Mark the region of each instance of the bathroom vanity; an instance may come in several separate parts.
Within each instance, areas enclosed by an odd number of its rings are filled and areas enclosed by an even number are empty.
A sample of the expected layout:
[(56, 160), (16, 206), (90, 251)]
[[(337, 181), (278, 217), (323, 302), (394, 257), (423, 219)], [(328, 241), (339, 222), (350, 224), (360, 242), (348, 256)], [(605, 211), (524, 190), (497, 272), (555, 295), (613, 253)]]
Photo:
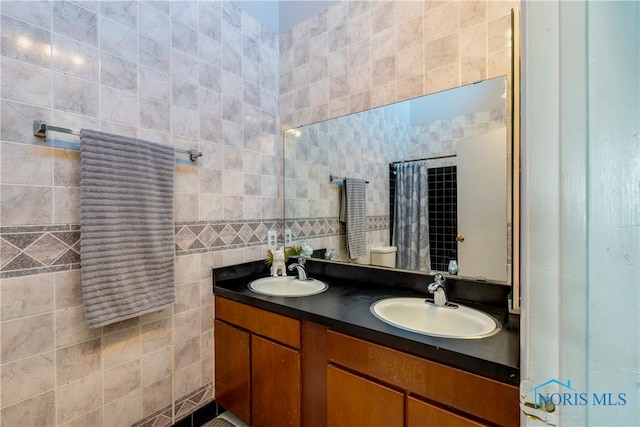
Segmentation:
[[(482, 292), (472, 290), (473, 284), (451, 281), (448, 287), (451, 299), (476, 296), (484, 304), (475, 306), (498, 319), (502, 326), (499, 332), (489, 337), (477, 339), (453, 339), (428, 336), (400, 329), (379, 320), (370, 311), (371, 303), (383, 298), (402, 296), (425, 297), (430, 277), (414, 273), (310, 261), (307, 266), (309, 275), (330, 285), (325, 292), (305, 297), (266, 296), (250, 291), (247, 286), (254, 278), (268, 276), (266, 265), (259, 261), (213, 270), (213, 289), (215, 296), (215, 390), (218, 403), (252, 426), (334, 426), (515, 425), (519, 423), (518, 391), (519, 375), (519, 336), (517, 316), (509, 315), (505, 307), (488, 304), (504, 290), (486, 285)], [(475, 304), (470, 300), (460, 300), (466, 305)]]

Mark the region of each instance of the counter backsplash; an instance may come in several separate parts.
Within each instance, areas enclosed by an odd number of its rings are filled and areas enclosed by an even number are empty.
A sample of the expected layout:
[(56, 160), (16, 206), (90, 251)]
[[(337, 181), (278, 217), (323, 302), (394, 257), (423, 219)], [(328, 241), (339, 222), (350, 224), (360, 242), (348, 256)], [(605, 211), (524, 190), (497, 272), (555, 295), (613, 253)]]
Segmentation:
[[(433, 277), (427, 274), (408, 271), (367, 266), (355, 264), (329, 262), (313, 258), (306, 261), (306, 270), (310, 277), (314, 275), (352, 280), (354, 284), (398, 287), (412, 290), (419, 294), (427, 295), (427, 286), (433, 281)], [(506, 307), (507, 296), (512, 288), (504, 285), (471, 281), (447, 276), (445, 284), (447, 295), (451, 300), (470, 302), (497, 307)], [(213, 285), (217, 281), (235, 279), (263, 274), (268, 276), (269, 268), (262, 260), (248, 263), (214, 269), (213, 274)]]

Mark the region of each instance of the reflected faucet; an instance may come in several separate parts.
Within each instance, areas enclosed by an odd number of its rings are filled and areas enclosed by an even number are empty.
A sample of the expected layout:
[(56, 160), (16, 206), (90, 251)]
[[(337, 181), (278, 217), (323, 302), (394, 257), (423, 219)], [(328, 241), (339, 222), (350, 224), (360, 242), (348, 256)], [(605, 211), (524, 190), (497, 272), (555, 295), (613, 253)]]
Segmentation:
[(307, 260), (303, 257), (298, 257), (297, 259), (297, 263), (292, 263), (288, 268), (289, 271), (293, 271), (295, 268), (297, 271), (299, 281), (300, 280), (307, 280), (307, 276), (306, 269), (304, 265), (306, 261)]
[(427, 289), (429, 293), (434, 295), (434, 301), (435, 305), (439, 307), (443, 307), (447, 305), (447, 298), (445, 289), (443, 284), (446, 279), (441, 274), (437, 273), (434, 277), (434, 282), (429, 285)]

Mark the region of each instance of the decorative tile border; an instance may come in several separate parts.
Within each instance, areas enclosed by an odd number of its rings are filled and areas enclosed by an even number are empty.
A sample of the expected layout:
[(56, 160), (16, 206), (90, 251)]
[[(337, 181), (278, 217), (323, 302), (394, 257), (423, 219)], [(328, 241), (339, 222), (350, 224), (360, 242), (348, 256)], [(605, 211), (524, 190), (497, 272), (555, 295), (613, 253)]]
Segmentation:
[[(331, 218), (301, 218), (285, 221), (285, 227), (291, 229), (294, 238), (298, 239), (324, 237), (345, 234), (345, 224), (339, 221), (336, 217)], [(367, 232), (383, 230), (390, 228), (390, 221), (389, 216), (370, 216), (366, 218), (367, 222)]]
[[(0, 227), (0, 278), (6, 278), (71, 270), (80, 268), (80, 225), (70, 225)], [(192, 221), (175, 223), (175, 247), (177, 256), (227, 249), (232, 249), (266, 244), (267, 231), (272, 230), (280, 230), (281, 221), (274, 219), (264, 220), (218, 221)]]
[(173, 425), (172, 414), (173, 410), (172, 405), (167, 405), (166, 407), (135, 423), (129, 427), (165, 427)]
[[(213, 401), (213, 383), (211, 382), (191, 393), (179, 399), (175, 402), (134, 423), (129, 427), (161, 427), (170, 426), (176, 421), (178, 421), (208, 404)], [(175, 407), (175, 417), (172, 415)]]
[(386, 215), (387, 216), (373, 216), (367, 217), (367, 231), (376, 231), (388, 229), (390, 228), (390, 216)]
[(175, 224), (175, 233), (176, 255), (182, 255), (207, 252), (224, 249), (231, 249), (266, 244), (267, 232), (271, 230), (280, 230), (281, 221), (276, 219), (261, 220), (224, 221), (216, 222), (179, 222)]
[(179, 399), (175, 402), (175, 421), (179, 420), (207, 404), (213, 400), (213, 383), (209, 383), (191, 394)]
[[(6, 278), (71, 270), (80, 268), (80, 225), (0, 227), (0, 278)], [(177, 256), (263, 245), (265, 244), (268, 230), (276, 230), (282, 235), (282, 221), (275, 219), (260, 220), (220, 221), (192, 221), (175, 223), (175, 247)], [(292, 230), (296, 239), (339, 235), (345, 233), (345, 226), (336, 218), (303, 218), (285, 222), (286, 226)], [(369, 216), (367, 220), (367, 231), (373, 231), (389, 229), (389, 216)]]
[(5, 227), (0, 228), (0, 277), (4, 278), (77, 269), (80, 267), (80, 225), (60, 225), (58, 226), (39, 226)]

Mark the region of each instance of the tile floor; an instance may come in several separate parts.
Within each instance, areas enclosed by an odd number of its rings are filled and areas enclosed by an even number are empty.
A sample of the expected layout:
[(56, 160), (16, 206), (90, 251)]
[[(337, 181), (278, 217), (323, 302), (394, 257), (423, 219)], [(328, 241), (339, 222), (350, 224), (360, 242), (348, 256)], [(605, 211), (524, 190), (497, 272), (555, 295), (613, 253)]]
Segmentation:
[(230, 412), (226, 411), (201, 427), (249, 427)]

